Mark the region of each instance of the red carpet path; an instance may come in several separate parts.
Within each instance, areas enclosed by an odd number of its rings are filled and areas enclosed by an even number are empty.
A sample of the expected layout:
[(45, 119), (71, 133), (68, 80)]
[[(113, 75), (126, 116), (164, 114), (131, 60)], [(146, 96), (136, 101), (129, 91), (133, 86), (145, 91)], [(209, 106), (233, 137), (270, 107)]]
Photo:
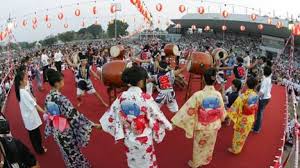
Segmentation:
[[(285, 98), (285, 91), (283, 87), (277, 86), (273, 86), (272, 95), (272, 99), (265, 112), (263, 123), (263, 127), (261, 133), (257, 135), (251, 133), (241, 154), (237, 156), (235, 156), (227, 152), (227, 148), (230, 146), (233, 132), (231, 127), (223, 127), (219, 132), (212, 163), (204, 168), (268, 168), (273, 164), (273, 160), (276, 154), (278, 154), (278, 149), (282, 143), (281, 139), (283, 134), (284, 129), (283, 125), (284, 121)], [(125, 155), (122, 144), (116, 144), (110, 135), (98, 130), (94, 130), (88, 147), (82, 150), (95, 168), (123, 168), (127, 167)], [(192, 140), (185, 138), (183, 131), (178, 128), (171, 132), (167, 132), (167, 136), (163, 142), (156, 145), (158, 163), (161, 168), (187, 168), (187, 161), (191, 159), (192, 149)], [(21, 117), (18, 103), (15, 96), (14, 88), (8, 99), (5, 113), (9, 119), (11, 126), (13, 135), (20, 139), (30, 147), (33, 152), (29, 139), (28, 134), (23, 125)], [(49, 149), (45, 155), (36, 156), (42, 168), (64, 168), (62, 157), (56, 144), (51, 137), (45, 141), (45, 146)], [(83, 104), (78, 110), (93, 121), (97, 122), (106, 109), (100, 104), (94, 96), (89, 95), (84, 98)], [(73, 76), (71, 71), (65, 71), (65, 86), (63, 92), (76, 106), (75, 91), (75, 85)], [(49, 90), (49, 85), (43, 93), (34, 90), (39, 104), (43, 106), (45, 97)], [(99, 81), (94, 83), (95, 87), (107, 101), (106, 91), (105, 87)], [(184, 102), (185, 91), (176, 91), (178, 103), (180, 107)], [(164, 107), (163, 110), (169, 119), (174, 115)], [(40, 131), (44, 132), (44, 125)]]

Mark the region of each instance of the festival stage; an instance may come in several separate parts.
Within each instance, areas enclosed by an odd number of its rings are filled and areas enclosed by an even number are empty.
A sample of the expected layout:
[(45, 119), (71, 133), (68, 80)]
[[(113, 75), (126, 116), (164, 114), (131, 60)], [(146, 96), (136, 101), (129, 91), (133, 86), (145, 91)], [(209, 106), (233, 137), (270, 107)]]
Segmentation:
[[(284, 87), (274, 85), (272, 92), (272, 99), (265, 112), (261, 134), (250, 134), (243, 150), (241, 154), (237, 156), (231, 154), (226, 150), (230, 146), (233, 133), (232, 126), (228, 127), (224, 126), (219, 132), (212, 163), (204, 168), (268, 168), (274, 164), (273, 159), (281, 152), (278, 150), (282, 145), (282, 137), (284, 132), (286, 95)], [(123, 168), (127, 167), (125, 154), (121, 143), (116, 144), (111, 136), (104, 132), (95, 129), (92, 134), (88, 147), (83, 149), (84, 154), (90, 161), (95, 168)], [(173, 132), (168, 132), (164, 141), (160, 144), (155, 145), (159, 167), (164, 168), (187, 168), (187, 161), (192, 157), (192, 139), (186, 139), (183, 131), (177, 128)], [(10, 95), (9, 95), (5, 112), (10, 122), (13, 136), (21, 139), (33, 152), (27, 132), (28, 131), (24, 128), (18, 104), (13, 87)], [(52, 137), (44, 141), (48, 151), (45, 155), (37, 156), (38, 161), (40, 162), (41, 168), (63, 168), (64, 166), (62, 157), (58, 147)], [(78, 110), (93, 121), (97, 122), (106, 109), (99, 103), (96, 97), (89, 95), (83, 99), (83, 104)], [(76, 90), (75, 83), (72, 72), (68, 70), (64, 72), (65, 78), (65, 86), (63, 92), (72, 102), (76, 106)], [(48, 84), (45, 91), (41, 92), (34, 90), (39, 105), (44, 106), (45, 95), (50, 91)], [(185, 91), (180, 90), (176, 90), (177, 98), (180, 107), (184, 103)], [(94, 85), (101, 95), (106, 95), (106, 88), (99, 82), (94, 81)], [(164, 107), (163, 110), (169, 119), (174, 115)], [(108, 103), (108, 97), (104, 96), (104, 97)], [(42, 133), (45, 130), (41, 129)]]

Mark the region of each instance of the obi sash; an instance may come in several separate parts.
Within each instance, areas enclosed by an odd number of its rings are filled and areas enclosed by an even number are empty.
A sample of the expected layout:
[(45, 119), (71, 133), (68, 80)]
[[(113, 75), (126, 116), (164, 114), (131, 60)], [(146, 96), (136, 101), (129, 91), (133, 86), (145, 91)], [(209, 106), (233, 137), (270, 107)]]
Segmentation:
[(201, 107), (198, 111), (198, 122), (199, 122), (203, 125), (207, 125), (221, 118), (223, 114), (223, 110), (220, 108), (213, 109), (209, 110), (206, 110), (202, 108)]
[(258, 109), (258, 105), (256, 104), (249, 106), (246, 104), (245, 106), (244, 104), (243, 110), (243, 114), (246, 115), (252, 115), (256, 113)]
[(248, 100), (247, 98), (247, 102), (244, 103), (243, 110), (243, 115), (252, 115), (256, 113), (258, 109), (258, 96), (254, 95), (249, 95)]
[(57, 104), (53, 102), (48, 102), (46, 106), (47, 110), (47, 112), (48, 113), (44, 114), (44, 120), (48, 121), (52, 121), (51, 122), (54, 128), (58, 129), (60, 132), (64, 132), (66, 129), (70, 128), (70, 126), (68, 120), (60, 114), (60, 112), (59, 108)]

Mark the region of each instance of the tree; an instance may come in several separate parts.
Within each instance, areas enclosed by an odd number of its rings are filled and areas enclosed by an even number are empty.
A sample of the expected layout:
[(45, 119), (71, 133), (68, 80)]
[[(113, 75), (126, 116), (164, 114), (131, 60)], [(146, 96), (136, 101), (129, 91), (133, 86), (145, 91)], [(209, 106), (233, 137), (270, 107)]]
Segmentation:
[(50, 46), (57, 42), (57, 38), (55, 37), (50, 37), (46, 39), (42, 41), (41, 40), (41, 44), (44, 46)]
[(64, 42), (73, 41), (75, 37), (75, 32), (73, 31), (69, 31), (58, 35), (58, 39), (59, 39)]
[(97, 38), (98, 36), (102, 36), (100, 35), (104, 33), (104, 32), (101, 25), (96, 25), (94, 24), (92, 25), (88, 27), (87, 26), (87, 30), (86, 28), (87, 32), (88, 32), (94, 37), (92, 38)]
[(116, 21), (117, 29), (117, 37), (121, 36), (125, 36), (128, 35), (127, 27), (128, 29), (129, 25), (127, 23), (119, 20), (114, 20), (113, 22), (109, 23), (107, 30), (108, 36), (111, 38), (115, 37), (115, 23)]

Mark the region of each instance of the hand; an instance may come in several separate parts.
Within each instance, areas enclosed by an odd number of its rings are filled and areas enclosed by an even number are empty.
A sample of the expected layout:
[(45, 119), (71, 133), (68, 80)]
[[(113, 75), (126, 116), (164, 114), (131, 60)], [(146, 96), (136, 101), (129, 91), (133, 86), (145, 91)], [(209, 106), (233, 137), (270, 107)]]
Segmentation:
[(97, 129), (102, 129), (101, 125), (99, 124), (94, 124), (93, 127)]

